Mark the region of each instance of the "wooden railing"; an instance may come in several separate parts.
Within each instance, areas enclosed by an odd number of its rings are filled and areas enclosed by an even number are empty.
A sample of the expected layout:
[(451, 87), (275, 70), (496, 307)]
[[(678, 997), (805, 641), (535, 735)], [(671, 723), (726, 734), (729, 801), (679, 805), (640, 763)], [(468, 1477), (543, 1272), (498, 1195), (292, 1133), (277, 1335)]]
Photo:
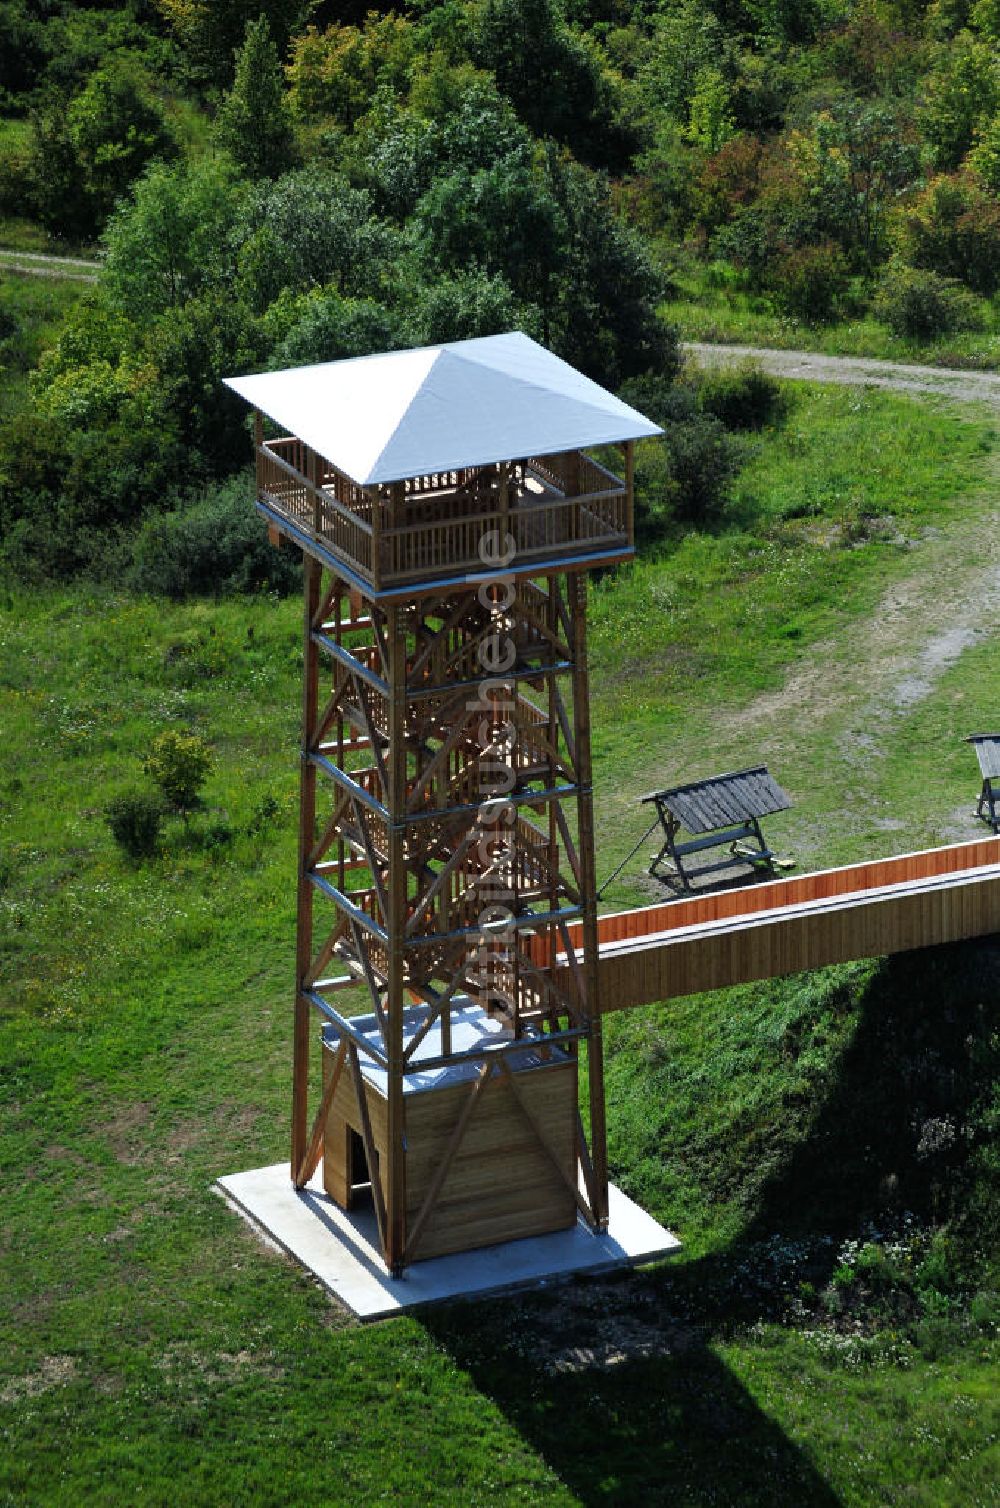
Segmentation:
[(601, 552), (626, 552), (630, 547), (630, 510), (626, 485), (589, 457), (580, 452), (543, 456), (499, 466), (459, 469), (410, 478), (404, 482), (362, 488), (294, 436), (265, 441), (257, 446), (257, 484), (260, 501), (295, 528), (298, 539), (317, 543), (378, 589), (483, 570), (482, 542), (490, 535), (513, 538), (512, 566)]
[[(258, 448), (257, 460), (257, 484), (259, 496), (309, 537), (326, 546), (333, 554), (351, 564), (358, 573), (372, 582), (375, 553), (373, 547), (372, 500), (345, 477), (338, 480), (347, 486), (318, 486), (309, 473), (313, 465), (312, 453), (296, 438), (270, 442)], [(338, 493), (347, 495), (349, 501), (342, 500)]]
[(732, 890), (598, 917), (599, 944), (626, 942), (681, 928), (752, 916), (765, 911), (809, 904), (915, 882), (1000, 863), (1000, 838), (981, 838), (966, 843), (875, 860)]
[[(1000, 836), (949, 846), (602, 917), (598, 919), (601, 1010), (611, 1010), (819, 967), (831, 963), (879, 956), (1000, 931)], [(532, 941), (532, 958), (544, 967), (553, 961), (553, 941), (542, 935)], [(574, 948), (582, 941), (579, 923), (568, 928)], [(557, 957), (559, 973), (567, 972), (566, 960)]]

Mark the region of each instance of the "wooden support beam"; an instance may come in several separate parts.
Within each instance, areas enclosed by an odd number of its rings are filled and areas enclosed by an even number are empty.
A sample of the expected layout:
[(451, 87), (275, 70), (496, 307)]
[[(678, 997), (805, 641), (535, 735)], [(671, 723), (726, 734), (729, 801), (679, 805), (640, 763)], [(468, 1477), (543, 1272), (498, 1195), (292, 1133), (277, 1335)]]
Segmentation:
[(406, 937), (412, 935), (420, 924), (421, 919), (451, 875), (465, 857), (479, 836), (476, 828), (472, 827), (454, 850), (442, 868), (435, 876), (432, 882), (415, 903), (405, 926)]
[(356, 692), (365, 730), (371, 744), (372, 753), (383, 795), (383, 802), (391, 811), (391, 804), (389, 798), (389, 777), (383, 747), (385, 740), (377, 728), (367, 689), (361, 678), (354, 675)]
[(319, 604), (322, 572), (317, 560), (303, 553), (304, 591), (302, 738), (300, 776), (296, 972), (293, 1042), (293, 1072), (291, 1158), (291, 1178), (296, 1180), (307, 1150), (308, 1113), (309, 1043), (312, 1011), (305, 993), (312, 960), (313, 892), (307, 860), (315, 842), (316, 770), (308, 755), (311, 735), (316, 721), (318, 694), (318, 655), (311, 625)]
[(383, 1047), (388, 1057), (388, 1048), (389, 1028), (382, 1002), (382, 990), (375, 977), (367, 950), (360, 929), (355, 922), (351, 924), (351, 931), (355, 949), (355, 954), (367, 985), (375, 1014), (378, 1020), (383, 1042)]
[(586, 637), (586, 578), (576, 574), (567, 580), (572, 632), (573, 660), (573, 707), (580, 794), (577, 801), (579, 840), (579, 879), (583, 910), (583, 972), (586, 991), (588, 1078), (591, 1146), (594, 1174), (594, 1223), (600, 1231), (608, 1227), (608, 1179), (603, 1050), (598, 953), (597, 915), (590, 736), (589, 682)]
[(403, 1092), (403, 1019), (405, 978), (405, 930), (408, 900), (408, 880), (405, 845), (407, 771), (406, 722), (406, 607), (394, 606), (388, 612), (389, 705), (388, 710), (389, 737), (386, 803), (390, 812), (387, 929), (388, 937), (387, 1044), (387, 1123), (386, 1224), (383, 1239), (386, 1264), (395, 1275), (402, 1269), (406, 1244), (405, 1175), (405, 1112)]
[[(447, 636), (461, 621), (468, 611), (468, 606), (465, 594), (459, 592), (457, 600), (442, 625), (432, 633), (423, 647), (413, 660), (408, 671), (408, 678), (410, 685), (418, 684), (424, 667), (430, 659), (437, 644), (446, 640)], [(424, 604), (424, 615), (432, 604), (428, 602)]]
[(343, 696), (349, 684), (349, 676), (342, 666), (337, 666), (334, 689), (318, 718), (312, 734), (311, 747), (320, 747), (327, 731), (342, 702)]
[(349, 926), (349, 917), (341, 915), (328, 935), (318, 953), (310, 964), (305, 977), (305, 985), (308, 990), (314, 987), (333, 956), (338, 943), (345, 935)]
[(447, 1009), (459, 986), (465, 979), (468, 966), (468, 955), (463, 952), (462, 959), (452, 975), (443, 994), (429, 1002), (428, 1015), (424, 1022), (407, 1044), (403, 1060), (409, 1064), (417, 1050), (443, 1011)]
[(576, 1115), (577, 1139), (577, 1147), (578, 1159), (588, 1193), (591, 1209), (595, 1206), (595, 1181), (593, 1165), (588, 1146), (581, 1116), (578, 1109)]
[(362, 843), (365, 855), (382, 914), (383, 926), (387, 926), (388, 918), (388, 904), (378, 856), (375, 852), (367, 824), (365, 809), (360, 802), (354, 800), (353, 805), (355, 821)]
[(347, 1039), (343, 1038), (340, 1043), (329, 1079), (325, 1085), (320, 1105), (315, 1118), (305, 1154), (295, 1179), (295, 1188), (301, 1188), (305, 1186), (314, 1173), (320, 1158), (327, 1119), (346, 1059)]
[(424, 1227), (437, 1204), (445, 1179), (463, 1139), (472, 1113), (484, 1091), (492, 1071), (492, 1065), (484, 1062), (464, 1102), (440, 1161), (437, 1166), (425, 1199), (409, 1231), (403, 1258), (404, 1263), (412, 1259)]
[(339, 795), (333, 813), (324, 828), (323, 832), (308, 854), (306, 865), (307, 869), (313, 869), (322, 860), (330, 845), (339, 831), (344, 813), (349, 803), (351, 797), (344, 793)]

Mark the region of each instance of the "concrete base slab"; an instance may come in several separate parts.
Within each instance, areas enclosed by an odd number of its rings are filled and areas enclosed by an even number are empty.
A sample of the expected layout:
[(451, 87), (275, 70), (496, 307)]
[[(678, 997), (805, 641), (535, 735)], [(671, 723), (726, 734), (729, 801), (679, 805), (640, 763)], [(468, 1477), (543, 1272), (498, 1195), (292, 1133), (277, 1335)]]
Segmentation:
[(573, 1229), (413, 1263), (399, 1279), (391, 1278), (379, 1254), (376, 1222), (373, 1210), (342, 1211), (325, 1192), (319, 1172), (303, 1190), (296, 1191), (290, 1181), (287, 1162), (220, 1178), (214, 1187), (257, 1230), (304, 1266), (361, 1321), (390, 1317), (420, 1305), (491, 1294), (580, 1274), (600, 1273), (668, 1256), (680, 1250), (680, 1241), (612, 1185), (610, 1192), (608, 1233), (596, 1234), (580, 1220)]

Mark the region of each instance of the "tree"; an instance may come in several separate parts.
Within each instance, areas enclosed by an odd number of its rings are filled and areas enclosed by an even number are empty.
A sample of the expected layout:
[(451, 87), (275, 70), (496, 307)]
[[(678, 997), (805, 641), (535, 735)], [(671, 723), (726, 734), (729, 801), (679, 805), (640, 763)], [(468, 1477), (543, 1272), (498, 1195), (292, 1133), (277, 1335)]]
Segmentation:
[(609, 86), (598, 50), (590, 39), (581, 38), (567, 26), (558, 0), (484, 0), (474, 27), (472, 45), (474, 61), (493, 72), (500, 92), (512, 101), (519, 116), (536, 135), (550, 135), (567, 144), (588, 160), (610, 165), (624, 160), (626, 144), (615, 125), (616, 112), (609, 96)]
[(437, 180), (457, 168), (470, 170), (487, 169), (514, 154), (531, 155), (532, 138), (507, 101), (500, 98), (494, 81), (480, 74), (467, 79), (449, 111), (432, 121), (399, 109), (397, 102), (383, 90), (375, 100), (359, 133), (366, 181), (377, 209), (400, 224), (410, 216), (419, 200)]
[(32, 14), (24, 0), (10, 0), (7, 4), (0, 5), (0, 104), (6, 111), (15, 100), (17, 96), (36, 87), (46, 60), (45, 34), (42, 22), (37, 15)]
[(489, 275), (477, 269), (438, 279), (419, 289), (409, 314), (407, 340), (414, 345), (428, 345), (501, 333), (516, 328), (532, 333), (536, 318), (534, 312), (519, 305), (512, 289), (500, 275)]
[(250, 196), (232, 241), (238, 245), (239, 286), (252, 308), (261, 313), (286, 289), (301, 291), (333, 284), (340, 296), (367, 297), (378, 293), (392, 264), (393, 231), (375, 216), (369, 191), (352, 187), (344, 178), (319, 163), (288, 173), (274, 182), (263, 184)]
[(543, 178), (536, 174), (528, 155), (516, 152), (474, 172), (462, 167), (436, 179), (415, 209), (410, 227), (424, 267), (434, 272), (456, 274), (478, 270), (490, 277), (503, 277), (518, 299), (535, 305), (541, 314), (543, 340), (548, 341), (558, 292), (557, 282), (563, 263), (566, 229), (555, 200)]
[(990, 192), (970, 173), (960, 175), (944, 175), (931, 180), (924, 191), (910, 202), (900, 214), (895, 227), (896, 244), (903, 260), (911, 266), (936, 272), (946, 278), (958, 279), (975, 292), (989, 296), (1000, 287), (1000, 207), (994, 194)]
[(384, 306), (371, 300), (345, 299), (329, 288), (290, 298), (282, 295), (268, 311), (266, 323), (271, 334), (281, 333), (273, 354), (274, 365), (279, 368), (350, 358), (388, 350), (400, 345), (399, 320)]
[(89, 238), (100, 232), (117, 201), (153, 159), (166, 160), (176, 155), (176, 144), (160, 110), (141, 83), (121, 66), (113, 65), (95, 72), (83, 90), (74, 97), (67, 108), (61, 100), (52, 97), (32, 117), (32, 135), (27, 171), (29, 189), (40, 217), (50, 230)]
[(919, 149), (905, 121), (881, 105), (860, 106), (850, 103), (815, 115), (808, 132), (793, 132), (788, 141), (788, 151), (813, 210), (817, 235), (835, 238), (846, 252), (870, 267), (884, 251), (887, 212), (900, 191), (915, 179), (920, 168)]
[(995, 47), (963, 30), (944, 50), (940, 65), (929, 75), (921, 122), (924, 135), (931, 149), (935, 166), (944, 170), (955, 169), (972, 145), (977, 131), (1000, 108), (1000, 74)]
[(261, 16), (265, 16), (280, 58), (285, 55), (290, 37), (301, 31), (311, 11), (315, 8), (316, 0), (156, 0), (157, 7), (168, 20), (185, 50), (194, 72), (205, 82), (229, 86), (233, 77), (233, 60), (246, 35), (247, 27)]
[(983, 185), (994, 194), (1000, 194), (1000, 115), (996, 115), (984, 126), (980, 132), (975, 146), (969, 156), (969, 164)]
[(254, 178), (275, 178), (292, 164), (293, 139), (278, 55), (266, 15), (260, 15), (257, 20), (248, 23), (242, 47), (237, 51), (234, 83), (219, 111), (216, 130), (219, 143), (247, 175)]
[(123, 203), (107, 227), (104, 239), (106, 254), (101, 284), (107, 296), (131, 320), (139, 324), (177, 307), (229, 272), (229, 259), (225, 253), (247, 191), (235, 178), (231, 164), (204, 157), (195, 163), (176, 166), (154, 165), (135, 186), (132, 199)]
[(688, 141), (708, 153), (716, 153), (735, 133), (735, 123), (731, 108), (729, 87), (717, 66), (699, 69), (689, 106), (689, 119), (685, 134)]
[(419, 52), (419, 32), (412, 22), (394, 14), (382, 16), (372, 12), (362, 27), (333, 24), (320, 33), (314, 26), (293, 40), (288, 73), (293, 111), (304, 120), (332, 118), (350, 129), (369, 108), (380, 86), (402, 96), (406, 92), (412, 67)]
[(726, 59), (727, 39), (717, 17), (701, 0), (681, 0), (655, 16), (652, 38), (638, 76), (639, 87), (652, 116), (668, 113), (678, 125), (686, 125), (690, 101), (698, 77), (704, 70), (715, 69)]
[(671, 379), (681, 365), (676, 331), (657, 316), (657, 305), (664, 293), (663, 279), (652, 264), (646, 245), (614, 212), (606, 179), (550, 151), (546, 163), (546, 180), (565, 227), (562, 268), (558, 281), (558, 300), (552, 324), (552, 341), (561, 356), (601, 383), (615, 389), (623, 379), (652, 369)]
[(79, 165), (64, 106), (50, 99), (31, 114), (30, 121), (30, 141), (25, 171), (27, 195), (34, 212), (48, 231), (74, 238), (88, 239), (97, 229), (91, 203)]
[(70, 134), (101, 224), (115, 205), (152, 159), (166, 160), (176, 155), (176, 143), (157, 104), (139, 81), (123, 68), (113, 64), (96, 72), (70, 105), (68, 115)]

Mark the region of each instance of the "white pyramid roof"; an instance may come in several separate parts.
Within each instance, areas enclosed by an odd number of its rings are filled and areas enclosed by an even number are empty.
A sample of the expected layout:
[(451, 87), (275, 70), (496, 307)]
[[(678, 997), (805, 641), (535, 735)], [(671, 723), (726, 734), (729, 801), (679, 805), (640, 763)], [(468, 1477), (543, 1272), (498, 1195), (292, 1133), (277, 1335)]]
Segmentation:
[(522, 333), (513, 333), (228, 379), (226, 384), (269, 418), (362, 485), (661, 434), (659, 427)]

